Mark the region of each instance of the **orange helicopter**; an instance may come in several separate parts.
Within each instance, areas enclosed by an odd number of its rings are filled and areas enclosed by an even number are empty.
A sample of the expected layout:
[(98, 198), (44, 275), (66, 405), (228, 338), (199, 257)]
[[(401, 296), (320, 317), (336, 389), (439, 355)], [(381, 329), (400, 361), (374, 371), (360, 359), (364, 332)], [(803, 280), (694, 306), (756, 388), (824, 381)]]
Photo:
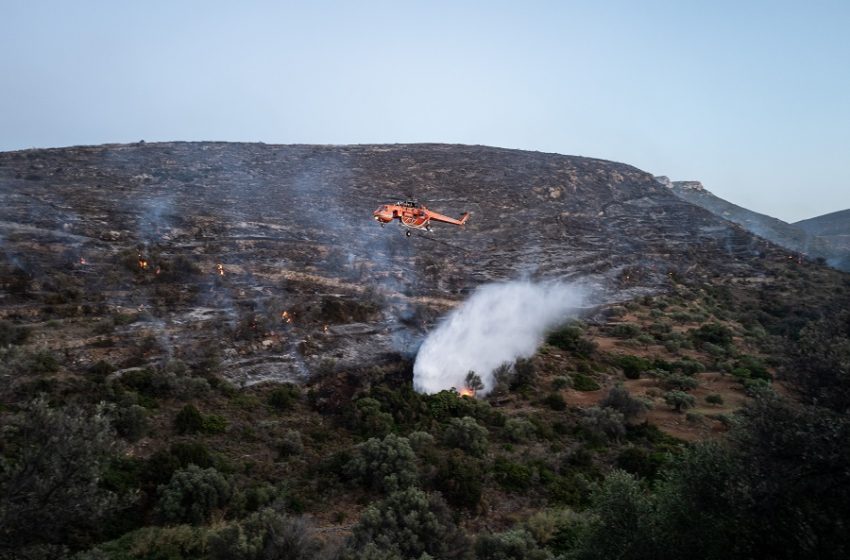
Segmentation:
[(431, 211), (415, 200), (406, 200), (390, 204), (383, 205), (373, 212), (374, 219), (380, 223), (382, 227), (395, 219), (399, 220), (400, 224), (408, 228), (406, 235), (411, 237), (411, 229), (422, 229), (431, 232), (430, 221), (434, 221), (463, 226), (468, 220), (470, 213), (466, 212), (461, 215), (460, 219), (456, 219)]

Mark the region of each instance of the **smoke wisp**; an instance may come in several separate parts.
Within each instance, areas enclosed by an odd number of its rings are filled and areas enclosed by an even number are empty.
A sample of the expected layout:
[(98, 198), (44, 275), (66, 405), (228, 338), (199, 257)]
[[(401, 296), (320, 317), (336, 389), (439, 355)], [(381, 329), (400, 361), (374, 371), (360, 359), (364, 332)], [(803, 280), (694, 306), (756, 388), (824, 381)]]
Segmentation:
[(485, 285), (477, 289), (469, 299), (448, 315), (435, 331), (430, 334), (420, 348), (414, 366), (414, 387), (418, 392), (433, 393), (453, 387), (462, 389), (467, 372), (473, 371), (481, 377), (485, 388), (478, 393), (485, 394), (494, 387), (493, 371), (502, 364), (533, 355), (547, 331), (572, 318), (589, 298), (589, 290), (580, 284), (554, 283), (535, 283), (524, 281)]

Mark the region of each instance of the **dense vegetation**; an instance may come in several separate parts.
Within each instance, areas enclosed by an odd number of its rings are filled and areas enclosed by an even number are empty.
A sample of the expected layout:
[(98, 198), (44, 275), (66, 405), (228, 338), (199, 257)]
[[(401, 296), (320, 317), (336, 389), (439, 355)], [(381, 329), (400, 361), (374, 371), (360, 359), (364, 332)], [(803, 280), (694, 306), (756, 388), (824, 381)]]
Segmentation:
[[(452, 390), (425, 396), (412, 391), (410, 362), (404, 357), (349, 372), (320, 371), (304, 386), (266, 384), (238, 390), (217, 375), (215, 355), (188, 361), (144, 362), (146, 340), (139, 340), (138, 364), (97, 363), (81, 372), (32, 342), (39, 328), (0, 322), (1, 374), (18, 381), (3, 388), (0, 478), (0, 558), (140, 559), (144, 558), (535, 559), (570, 558), (844, 558), (850, 554), (850, 417), (850, 312), (846, 311), (848, 283), (835, 283), (818, 299), (806, 290), (820, 280), (814, 267), (781, 276), (785, 291), (771, 293), (722, 284), (690, 285), (675, 281), (668, 293), (605, 308), (599, 316), (555, 330), (533, 358), (500, 368), (497, 388), (485, 399), (463, 397)], [(800, 294), (797, 305), (789, 303), (788, 294)], [(110, 324), (137, 320), (114, 317)]]

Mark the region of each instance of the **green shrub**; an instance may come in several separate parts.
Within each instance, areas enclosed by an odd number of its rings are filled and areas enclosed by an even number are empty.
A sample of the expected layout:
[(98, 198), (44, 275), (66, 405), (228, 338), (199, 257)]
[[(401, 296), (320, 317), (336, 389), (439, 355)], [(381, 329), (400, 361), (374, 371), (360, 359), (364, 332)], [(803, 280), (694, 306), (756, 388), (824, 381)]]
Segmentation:
[(588, 357), (596, 350), (596, 343), (583, 337), (584, 332), (580, 327), (573, 325), (569, 325), (550, 333), (546, 340), (547, 343), (551, 345), (579, 356)]
[(311, 560), (322, 557), (321, 552), (323, 547), (322, 542), (313, 529), (302, 517), (294, 517), (267, 508), (257, 512), (243, 520), (212, 530), (207, 541), (207, 554), (210, 560), (263, 560), (275, 558), (284, 558), (288, 560)]
[(549, 393), (543, 400), (543, 404), (556, 411), (561, 411), (566, 410), (567, 404), (563, 396), (559, 393)]
[(595, 438), (600, 439), (607, 438), (605, 439), (619, 440), (625, 435), (626, 431), (624, 420), (624, 415), (620, 412), (611, 408), (602, 408), (594, 406), (584, 410), (580, 423), (581, 427)]
[(610, 332), (612, 336), (623, 339), (635, 338), (642, 333), (640, 326), (638, 325), (627, 323), (619, 323), (610, 328)]
[(175, 427), (179, 434), (191, 434), (198, 433), (204, 430), (205, 425), (204, 421), (204, 417), (196, 407), (190, 404), (186, 404), (180, 411), (175, 418)]
[(560, 390), (569, 387), (571, 383), (569, 378), (564, 376), (558, 376), (553, 379), (552, 386), (553, 390), (559, 391)]
[(722, 396), (718, 394), (711, 394), (705, 397), (705, 401), (710, 404), (719, 406), (724, 403)]
[(536, 428), (534, 424), (523, 418), (511, 418), (506, 421), (504, 428), (505, 434), (509, 440), (518, 443), (526, 442), (534, 436), (536, 432)]
[(506, 458), (502, 457), (497, 457), (493, 465), (493, 476), (497, 483), (507, 490), (518, 491), (525, 491), (532, 485), (533, 470), (526, 465), (519, 463), (513, 462)]
[(530, 532), (521, 528), (516, 528), (500, 533), (485, 533), (478, 536), (475, 543), (475, 560), (550, 560), (552, 557), (550, 553), (539, 545)]
[(655, 478), (661, 468), (666, 462), (666, 456), (661, 453), (651, 453), (645, 449), (633, 446), (625, 449), (619, 454), (616, 460), (616, 466), (621, 469), (634, 475), (642, 478), (651, 480)]
[(186, 522), (194, 524), (199, 524), (208, 522), (214, 510), (222, 508), (228, 504), (233, 494), (233, 489), (228, 479), (214, 468), (202, 469), (194, 464), (184, 469), (175, 472), (167, 485), (161, 485), (158, 489), (159, 496), (156, 509), (157, 516), (166, 523), (177, 523)]
[(301, 434), (298, 430), (287, 430), (281, 438), (278, 444), (278, 450), (281, 458), (287, 458), (292, 456), (299, 455), (303, 452), (303, 444)]
[(679, 374), (671, 374), (663, 377), (663, 385), (667, 390), (689, 391), (697, 388), (699, 384), (698, 379)]
[(200, 442), (174, 442), (169, 449), (169, 454), (176, 460), (178, 468), (186, 468), (190, 465), (195, 465), (202, 468), (207, 468), (213, 466), (213, 459), (206, 445)]
[(418, 559), (435, 558), (449, 560), (460, 560), (469, 556), (469, 544), (463, 531), (454, 523), (452, 512), (437, 494), (427, 494), (415, 488), (410, 488), (392, 494), (377, 504), (371, 505), (364, 511), (358, 524), (353, 528), (347, 551), (342, 557), (347, 560), (373, 560)]
[(577, 373), (572, 376), (573, 388), (579, 391), (594, 391), (600, 389), (600, 385), (591, 377), (582, 373)]
[(270, 393), (267, 401), (270, 406), (280, 412), (291, 410), (300, 397), (300, 390), (296, 385), (287, 383), (282, 386), (275, 389)]
[(141, 406), (134, 404), (126, 407), (121, 407), (116, 410), (113, 416), (113, 424), (118, 434), (122, 437), (131, 442), (137, 441), (148, 433), (149, 427), (149, 423), (147, 419), (147, 410)]
[(467, 416), (459, 419), (455, 418), (451, 420), (443, 435), (443, 441), (447, 446), (462, 449), (474, 456), (480, 457), (486, 453), (489, 445), (488, 440), (488, 431), (485, 427), (480, 425), (474, 418)]
[(418, 474), (416, 456), (407, 439), (390, 433), (384, 439), (372, 438), (356, 447), (354, 455), (344, 467), (345, 475), (363, 485), (379, 491), (392, 492), (418, 484)]
[(226, 419), (222, 416), (213, 414), (204, 416), (203, 421), (203, 431), (212, 434), (225, 433), (228, 423)]
[(731, 344), (733, 339), (733, 333), (729, 328), (723, 325), (715, 323), (702, 324), (698, 329), (691, 329), (688, 333), (691, 338), (700, 348), (707, 344), (711, 344), (724, 349), (728, 348)]
[(687, 393), (679, 390), (673, 390), (675, 391), (670, 391), (664, 395), (664, 399), (667, 404), (672, 407), (678, 412), (681, 412), (686, 409), (691, 408), (695, 405), (695, 398)]
[(620, 385), (611, 388), (605, 398), (600, 402), (600, 406), (614, 409), (621, 413), (626, 421), (634, 421), (643, 415), (647, 408), (646, 404), (643, 401), (633, 398), (626, 388)]
[(440, 464), (435, 480), (436, 487), (450, 504), (461, 508), (472, 509), (476, 508), (480, 501), (483, 487), (484, 472), (479, 461), (471, 458), (459, 450), (452, 450)]
[(391, 414), (382, 411), (381, 402), (371, 397), (359, 398), (355, 403), (355, 418), (358, 429), (364, 436), (374, 436), (381, 437), (391, 432), (394, 427), (394, 420)]
[(616, 357), (616, 363), (623, 371), (626, 378), (631, 379), (639, 379), (641, 374), (651, 368), (652, 364), (646, 359), (632, 355), (624, 355)]

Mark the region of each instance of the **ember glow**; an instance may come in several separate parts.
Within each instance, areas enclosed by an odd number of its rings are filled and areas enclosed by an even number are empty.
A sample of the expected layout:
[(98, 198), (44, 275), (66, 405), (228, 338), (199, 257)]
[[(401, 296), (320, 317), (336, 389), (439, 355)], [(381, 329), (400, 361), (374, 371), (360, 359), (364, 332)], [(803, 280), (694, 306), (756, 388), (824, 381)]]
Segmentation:
[(149, 267), (149, 262), (140, 255), (138, 260), (138, 264), (140, 268), (140, 269), (145, 270)]
[(475, 391), (472, 389), (468, 387), (464, 387), (459, 390), (459, 395), (463, 397), (463, 396), (475, 398)]
[(86, 259), (82, 257), (79, 259), (79, 263), (82, 265), (84, 265), (88, 264)]
[(217, 264), (217, 271), (220, 276), (223, 276), (225, 273), (224, 268), (222, 264)]
[(292, 315), (287, 311), (283, 311), (281, 314), (281, 319), (288, 324), (292, 324)]

